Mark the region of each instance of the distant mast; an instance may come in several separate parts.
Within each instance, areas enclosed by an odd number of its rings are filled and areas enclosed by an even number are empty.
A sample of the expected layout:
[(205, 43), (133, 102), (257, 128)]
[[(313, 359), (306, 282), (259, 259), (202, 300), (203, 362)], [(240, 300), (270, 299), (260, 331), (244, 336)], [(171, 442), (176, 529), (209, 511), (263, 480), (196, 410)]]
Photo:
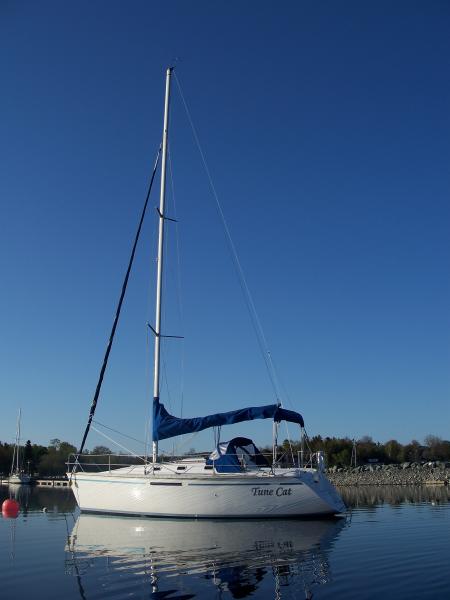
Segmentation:
[(11, 476), (15, 473), (19, 473), (19, 453), (20, 435), (21, 413), (21, 407), (19, 409), (16, 432), (16, 436), (11, 468)]
[[(162, 295), (163, 255), (164, 229), (166, 170), (167, 149), (169, 121), (169, 112), (170, 90), (171, 76), (173, 68), (169, 67), (166, 72), (166, 83), (162, 148), (161, 179), (159, 215), (159, 226), (158, 245), (157, 268), (156, 303), (155, 336), (154, 361), (154, 402), (159, 399), (160, 385), (160, 361), (161, 305)], [(157, 461), (158, 455), (158, 444), (157, 440), (153, 440), (152, 447), (153, 464)]]

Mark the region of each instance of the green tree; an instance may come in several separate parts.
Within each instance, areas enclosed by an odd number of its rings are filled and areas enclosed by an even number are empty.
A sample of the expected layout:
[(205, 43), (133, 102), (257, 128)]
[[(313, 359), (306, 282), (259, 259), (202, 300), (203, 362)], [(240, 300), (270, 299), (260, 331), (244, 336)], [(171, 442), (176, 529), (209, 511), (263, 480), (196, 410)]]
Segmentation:
[(10, 472), (13, 453), (13, 446), (9, 444), (5, 443), (0, 443), (0, 471), (4, 476)]
[(61, 443), (60, 439), (56, 438), (55, 438), (51, 440), (50, 439), (49, 448), (53, 448), (58, 451), (60, 448)]
[(423, 449), (417, 440), (412, 440), (410, 444), (405, 445), (403, 450), (404, 456), (405, 461), (412, 462), (419, 462), (422, 458)]
[(32, 473), (34, 469), (33, 458), (33, 454), (32, 445), (30, 440), (27, 440), (26, 444), (25, 445), (23, 457), (23, 468), (31, 473)]
[(59, 447), (59, 451), (64, 457), (68, 458), (70, 454), (73, 454), (77, 452), (77, 451), (76, 447), (71, 444), (67, 442), (61, 442)]
[(26, 462), (30, 460), (31, 461), (33, 457), (32, 446), (32, 445), (30, 440), (27, 440), (24, 451), (24, 461)]
[(96, 455), (102, 455), (111, 454), (112, 452), (109, 448), (105, 446), (99, 445), (100, 446), (95, 446), (92, 451), (91, 454)]
[(62, 476), (66, 473), (67, 469), (66, 463), (70, 454), (76, 453), (76, 447), (67, 442), (57, 440), (57, 443), (52, 443), (56, 440), (52, 440), (47, 453), (42, 455), (39, 464), (39, 473), (43, 476)]
[(333, 456), (333, 461), (335, 465), (340, 466), (348, 466), (350, 465), (351, 457), (351, 451), (349, 448), (345, 447)]
[(403, 461), (403, 447), (397, 440), (393, 439), (384, 444), (384, 451), (387, 458), (389, 462), (398, 463)]
[(450, 456), (450, 442), (443, 440), (439, 437), (434, 435), (427, 435), (424, 440), (426, 448), (424, 449), (423, 456), (425, 460), (449, 460)]

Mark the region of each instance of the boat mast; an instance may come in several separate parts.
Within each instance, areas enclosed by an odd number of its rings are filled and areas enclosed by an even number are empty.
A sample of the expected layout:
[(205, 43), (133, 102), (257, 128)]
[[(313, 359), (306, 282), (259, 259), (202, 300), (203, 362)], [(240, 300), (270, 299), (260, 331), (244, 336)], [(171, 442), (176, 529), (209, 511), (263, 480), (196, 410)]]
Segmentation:
[(19, 462), (20, 442), (20, 435), (21, 415), (21, 408), (19, 408), (18, 424), (17, 433), (17, 438), (16, 445), (17, 443), (16, 460), (16, 472), (19, 473)]
[[(160, 194), (159, 217), (158, 253), (157, 262), (156, 308), (155, 331), (154, 368), (154, 402), (159, 398), (160, 382), (160, 367), (161, 311), (163, 263), (164, 222), (165, 200), (166, 169), (167, 147), (168, 138), (169, 116), (170, 84), (173, 67), (166, 70), (166, 83), (164, 113), (163, 137), (162, 142), (161, 183)], [(158, 452), (158, 441), (153, 439), (152, 448), (153, 463), (157, 462)]]
[(11, 468), (11, 474), (12, 476), (15, 472), (19, 473), (19, 454), (20, 432), (21, 410), (19, 407), (18, 421), (17, 419), (16, 435), (12, 461)]

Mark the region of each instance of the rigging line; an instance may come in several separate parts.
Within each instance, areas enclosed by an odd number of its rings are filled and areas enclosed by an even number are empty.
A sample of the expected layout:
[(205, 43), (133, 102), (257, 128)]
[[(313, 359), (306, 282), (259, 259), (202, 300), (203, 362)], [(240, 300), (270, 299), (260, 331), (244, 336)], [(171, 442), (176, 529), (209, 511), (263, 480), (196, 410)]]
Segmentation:
[[(181, 271), (181, 255), (180, 232), (178, 224), (178, 219), (177, 206), (175, 194), (175, 187), (173, 178), (172, 155), (170, 145), (168, 149), (170, 182), (172, 191), (173, 209), (175, 221), (175, 233), (177, 262), (177, 287), (178, 307), (181, 329), (181, 333), (184, 337), (184, 314), (182, 298)], [(185, 349), (184, 340), (182, 339), (180, 368), (181, 366), (180, 397), (180, 418), (183, 418), (184, 392), (184, 377)]]
[(292, 444), (292, 440), (290, 434), (288, 424), (286, 420), (284, 423), (286, 430), (287, 438), (286, 438), (288, 442), (290, 450), (292, 461), (294, 464), (294, 456)]
[(306, 431), (306, 429), (304, 429), (304, 437), (307, 448), (309, 451), (311, 455), (312, 453), (312, 449), (310, 443), (310, 441), (308, 435)]
[(269, 377), (276, 399), (279, 400), (280, 396), (274, 373), (273, 365), (271, 356), (261, 323), (249, 288), (227, 222), (225, 218), (213, 180), (204, 154), (186, 101), (178, 78), (174, 70), (173, 73), (193, 134), (216, 204), (219, 216), (222, 222), (229, 247), (238, 275), (239, 282), (245, 298), (252, 322), (268, 373)]
[(273, 358), (272, 357), (272, 362), (275, 374), (277, 378), (278, 383), (280, 386), (284, 394), (284, 397), (287, 398), (289, 404), (292, 409), (292, 410), (296, 410), (291, 399), (286, 386), (283, 380), (280, 375), (278, 367)]
[(121, 310), (127, 287), (129, 277), (134, 260), (135, 253), (146, 211), (153, 183), (157, 170), (161, 150), (161, 146), (158, 150), (144, 205), (135, 237), (129, 262), (123, 283), (121, 292), (114, 320), (100, 373), (90, 411), (86, 428), (83, 436), (78, 455), (82, 453), (96, 408), (102, 385), (103, 380), (107, 365), (115, 334)]
[(66, 515), (64, 515), (66, 525), (67, 539), (67, 543), (68, 549), (72, 556), (73, 566), (74, 566), (77, 580), (78, 588), (82, 600), (87, 600), (85, 594), (82, 582), (75, 549), (75, 542), (73, 541), (71, 545), (70, 536)]
[[(178, 221), (177, 209), (173, 175), (172, 159), (170, 146), (168, 149), (169, 169), (174, 210), (176, 241), (177, 269), (177, 286), (178, 306), (181, 329), (181, 334), (184, 338), (184, 313), (182, 301), (181, 261), (180, 239)], [(184, 393), (185, 359), (185, 349), (184, 340), (182, 338), (181, 357), (181, 365), (180, 400), (180, 418), (183, 418)]]
[[(150, 370), (150, 332), (148, 327), (145, 327), (146, 333), (146, 346), (145, 369), (145, 387), (146, 385), (144, 396), (146, 396), (148, 411), (145, 422), (146, 456), (148, 455), (150, 448), (150, 422), (151, 424), (153, 410), (151, 377)], [(147, 314), (146, 323), (151, 322), (153, 282), (153, 272), (148, 280), (147, 299)], [(154, 218), (151, 239), (157, 241), (157, 220)], [(157, 253), (155, 244), (150, 254), (150, 262), (152, 262), (153, 258)], [(157, 258), (154, 258), (155, 262), (157, 262)]]
[[(161, 379), (160, 386), (160, 393), (165, 382), (167, 392), (168, 404), (170, 412), (173, 413), (172, 404), (172, 399), (170, 391), (167, 373), (167, 365), (165, 355), (165, 343), (163, 339), (160, 346)], [(164, 255), (167, 256), (169, 245), (170, 231), (166, 229), (166, 232), (164, 238)], [(169, 273), (167, 267), (163, 270), (163, 288), (167, 289), (169, 278)], [(165, 311), (161, 310), (161, 321), (162, 323), (161, 330), (165, 332), (167, 320)]]
[[(146, 335), (145, 372), (145, 385), (144, 398), (148, 401), (150, 398), (150, 381), (149, 364), (150, 360), (149, 337), (149, 329), (150, 328), (146, 327)], [(146, 418), (144, 423), (145, 431), (145, 455), (146, 461), (149, 454), (149, 444), (150, 422), (150, 416), (151, 418), (150, 409), (151, 403), (147, 401), (147, 406), (148, 414)], [(148, 399), (146, 397), (148, 393)]]
[(179, 450), (185, 446), (190, 442), (197, 436), (198, 436), (199, 432), (193, 432), (188, 438), (184, 439), (183, 440), (184, 436), (183, 435), (179, 436), (181, 440), (180, 444), (176, 445), (175, 448), (177, 454), (179, 454)]
[(161, 350), (162, 366), (163, 376), (167, 391), (168, 403), (169, 408), (172, 414), (172, 399), (170, 391), (167, 373), (167, 366), (165, 358), (165, 353), (163, 345), (161, 345)]
[(139, 444), (143, 445), (145, 443), (143, 441), (123, 433), (115, 429), (105, 425), (94, 419), (93, 418), (93, 423), (97, 425), (105, 428), (124, 437), (139, 443)]
[(145, 463), (145, 459), (141, 456), (138, 455), (129, 449), (122, 445), (112, 438), (108, 436), (103, 432), (92, 425), (92, 429), (105, 438), (122, 449), (127, 451), (132, 456), (141, 460)]

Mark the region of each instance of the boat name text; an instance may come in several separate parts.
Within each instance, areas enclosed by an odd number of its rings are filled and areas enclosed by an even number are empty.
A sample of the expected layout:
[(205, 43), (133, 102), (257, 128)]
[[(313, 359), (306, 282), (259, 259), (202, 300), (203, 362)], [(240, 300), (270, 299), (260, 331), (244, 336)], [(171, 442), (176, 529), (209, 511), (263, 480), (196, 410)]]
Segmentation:
[(271, 489), (258, 487), (252, 487), (251, 489), (253, 496), (274, 496), (272, 495), (281, 496), (292, 495), (292, 488), (287, 488), (279, 487), (275, 489)]

